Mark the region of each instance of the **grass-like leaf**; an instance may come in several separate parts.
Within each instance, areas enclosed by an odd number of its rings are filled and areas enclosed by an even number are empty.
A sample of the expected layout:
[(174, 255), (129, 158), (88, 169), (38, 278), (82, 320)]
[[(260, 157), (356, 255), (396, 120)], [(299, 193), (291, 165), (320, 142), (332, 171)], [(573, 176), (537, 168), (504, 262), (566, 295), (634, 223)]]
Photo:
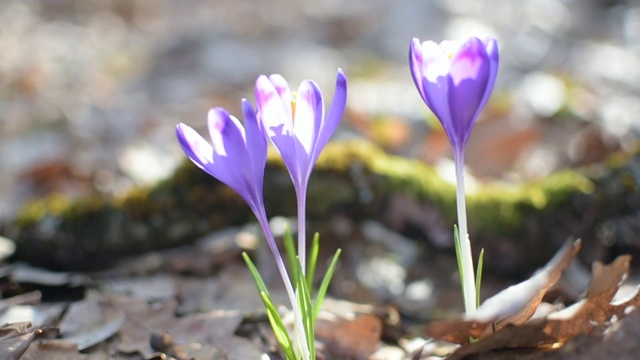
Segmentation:
[(285, 232), (283, 241), (288, 263), (289, 263), (289, 267), (292, 274), (292, 278), (294, 283), (298, 276), (299, 267), (294, 265), (297, 261), (297, 253), (294, 242), (293, 236), (289, 226), (287, 226)]
[(242, 255), (252, 276), (257, 287), (259, 292), (261, 293), (263, 292), (268, 295), (269, 293), (267, 288), (264, 282), (257, 269), (246, 252), (243, 252)]
[(284, 324), (279, 313), (270, 298), (265, 292), (261, 292), (260, 294), (266, 309), (268, 318), (277, 340), (278, 341), (287, 360), (297, 360), (293, 348), (292, 342)]
[(482, 275), (483, 267), (484, 253), (484, 249), (481, 249), (481, 251), (479, 255), (477, 268), (476, 279), (476, 307), (480, 307), (481, 298), (480, 294)]
[(315, 322), (319, 313), (321, 305), (323, 301), (329, 286), (331, 280), (335, 272), (339, 258), (341, 254), (341, 249), (338, 249), (334, 255), (321, 283), (317, 293), (314, 305), (313, 314), (313, 320), (315, 324)]
[(458, 268), (463, 299), (465, 299), (464, 288), (464, 274), (461, 257), (460, 242), (459, 231), (457, 225), (454, 225), (454, 240), (455, 250)]
[(311, 245), (310, 252), (307, 264), (306, 279), (308, 288), (310, 293), (310, 297), (313, 297), (313, 282), (315, 274), (319, 252), (319, 233), (315, 232)]
[(288, 333), (279, 313), (277, 310), (270, 297), (266, 286), (256, 267), (245, 251), (242, 255), (258, 289), (266, 310), (269, 321), (276, 337), (287, 360), (296, 360), (295, 354), (293, 350), (292, 343)]
[(302, 271), (299, 259), (297, 257), (295, 263), (290, 265), (297, 267), (299, 276), (295, 278), (295, 282), (300, 309), (303, 319), (302, 319), (305, 335), (310, 353), (311, 360), (315, 360), (315, 335), (314, 326), (315, 322), (313, 316), (313, 307), (311, 300), (309, 289), (307, 285), (306, 278), (302, 275)]

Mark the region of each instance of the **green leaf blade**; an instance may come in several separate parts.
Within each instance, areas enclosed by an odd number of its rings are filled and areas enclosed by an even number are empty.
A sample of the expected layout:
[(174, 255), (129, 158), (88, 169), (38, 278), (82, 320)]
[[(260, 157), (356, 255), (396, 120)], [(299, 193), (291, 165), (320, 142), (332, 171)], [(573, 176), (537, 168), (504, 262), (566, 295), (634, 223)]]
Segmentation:
[(286, 254), (290, 269), (292, 273), (292, 280), (295, 284), (295, 279), (297, 279), (299, 275), (300, 270), (298, 266), (293, 265), (297, 262), (297, 257), (295, 245), (292, 233), (289, 226), (287, 226), (285, 232), (283, 241)]
[(313, 314), (313, 319), (315, 323), (318, 315), (323, 301), (327, 291), (332, 278), (335, 272), (337, 265), (339, 259), (341, 254), (341, 249), (338, 249), (334, 255), (328, 268), (324, 276), (320, 286), (317, 293), (314, 305)]
[(484, 247), (479, 254), (477, 269), (476, 276), (476, 307), (479, 307), (481, 302), (481, 298), (480, 293), (482, 276), (484, 257)]
[(304, 331), (305, 337), (310, 354), (311, 360), (315, 360), (315, 337), (314, 320), (312, 317), (312, 307), (309, 290), (307, 286), (306, 278), (302, 273), (301, 265), (299, 260), (296, 256), (295, 262), (290, 265), (297, 268), (297, 272), (298, 276), (293, 280), (296, 288), (296, 293), (301, 314), (303, 327), (302, 331)]
[(260, 294), (266, 309), (267, 315), (275, 336), (283, 351), (287, 360), (297, 360), (293, 348), (293, 344), (279, 313), (267, 293), (261, 292)]
[(313, 282), (317, 265), (317, 261), (319, 254), (319, 233), (316, 232), (312, 240), (309, 257), (307, 265), (306, 279), (308, 288), (310, 291), (310, 296), (313, 296)]
[(464, 288), (464, 272), (462, 263), (460, 243), (460, 238), (459, 231), (457, 225), (454, 225), (454, 240), (455, 250), (458, 268), (463, 299), (465, 299)]
[(268, 295), (269, 293), (267, 288), (263, 280), (254, 264), (246, 252), (243, 252), (242, 255), (244, 260), (247, 265), (259, 292), (261, 293), (263, 292)]

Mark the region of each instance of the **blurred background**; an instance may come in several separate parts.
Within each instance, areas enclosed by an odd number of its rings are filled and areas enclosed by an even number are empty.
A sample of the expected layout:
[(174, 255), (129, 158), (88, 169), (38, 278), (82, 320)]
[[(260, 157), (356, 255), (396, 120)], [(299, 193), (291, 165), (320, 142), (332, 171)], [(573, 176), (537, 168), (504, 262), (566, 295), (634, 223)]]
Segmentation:
[(331, 101), (337, 68), (343, 68), (349, 79), (348, 112), (336, 138), (371, 138), (389, 151), (433, 163), (447, 173), (450, 148), (438, 124), (419, 97), (408, 70), (408, 47), (412, 36), (425, 40), (462, 39), (473, 34), (487, 34), (498, 38), (502, 58), (495, 92), (472, 136), (468, 152), (469, 172), (481, 181), (520, 181), (544, 176), (559, 169), (599, 162), (613, 151), (633, 151), (640, 128), (640, 2), (596, 0), (433, 0), (242, 0), (39, 0), (0, 1), (0, 209), (0, 219), (11, 218), (22, 201), (55, 191), (75, 196), (96, 190), (105, 194), (120, 194), (133, 186), (148, 184), (168, 176), (185, 158), (175, 139), (174, 126), (181, 121), (203, 131), (208, 108), (219, 105), (238, 115), (243, 96), (254, 102), (253, 83), (259, 74), (281, 73), (293, 87), (305, 78), (315, 79), (323, 90), (326, 103)]

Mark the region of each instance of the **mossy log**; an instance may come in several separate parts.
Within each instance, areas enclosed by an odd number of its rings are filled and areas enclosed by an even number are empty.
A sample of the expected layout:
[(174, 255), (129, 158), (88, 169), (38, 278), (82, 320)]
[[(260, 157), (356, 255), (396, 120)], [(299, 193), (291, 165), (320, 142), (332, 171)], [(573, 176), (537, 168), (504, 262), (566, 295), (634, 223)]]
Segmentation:
[[(189, 243), (213, 230), (252, 221), (253, 217), (248, 207), (233, 191), (186, 161), (170, 178), (148, 189), (137, 189), (120, 198), (109, 199), (93, 196), (73, 202), (58, 194), (26, 205), (13, 221), (0, 227), (2, 234), (15, 240), (17, 245), (16, 258), (43, 266), (67, 269), (93, 269), (103, 267), (122, 256)], [(602, 165), (601, 170), (561, 171), (538, 181), (516, 185), (486, 184), (467, 196), (469, 224), (474, 249), (487, 248), (486, 263), (497, 269), (511, 272), (526, 271), (543, 262), (569, 237), (584, 237), (587, 258), (602, 258), (610, 252), (628, 248), (637, 249), (640, 206), (640, 161), (637, 154)], [(376, 219), (414, 238), (436, 246), (447, 246), (455, 219), (455, 187), (440, 178), (433, 168), (419, 161), (393, 156), (366, 142), (330, 143), (320, 158), (312, 176), (308, 197), (308, 218), (320, 222), (339, 212), (355, 220)], [(270, 153), (265, 178), (265, 195), (268, 215), (295, 215), (295, 197), (288, 175), (277, 155)]]

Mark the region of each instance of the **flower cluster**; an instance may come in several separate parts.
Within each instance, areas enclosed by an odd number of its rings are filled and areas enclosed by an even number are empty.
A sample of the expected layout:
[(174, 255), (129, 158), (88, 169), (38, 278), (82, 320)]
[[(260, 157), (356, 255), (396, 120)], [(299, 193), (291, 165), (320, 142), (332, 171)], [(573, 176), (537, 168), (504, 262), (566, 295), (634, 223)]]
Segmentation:
[[(211, 144), (189, 126), (181, 123), (175, 128), (181, 148), (197, 166), (236, 191), (247, 203), (255, 215), (266, 238), (266, 242), (276, 261), (276, 265), (284, 283), (294, 314), (295, 323), (292, 337), (288, 334), (261, 278), (250, 259), (245, 254), (245, 259), (259, 288), (272, 325), (287, 359), (315, 359), (313, 328), (318, 311), (334, 269), (339, 253), (334, 258), (315, 298), (315, 302), (311, 301), (311, 285), (317, 254), (314, 249), (308, 267), (306, 260), (305, 213), (307, 185), (313, 168), (320, 153), (338, 126), (345, 108), (347, 86), (345, 74), (339, 69), (337, 77), (335, 94), (329, 110), (325, 115), (323, 95), (315, 82), (311, 80), (303, 81), (295, 94), (281, 75), (261, 76), (257, 79), (255, 87), (257, 112), (247, 100), (242, 101), (244, 124), (221, 107), (209, 110), (208, 125)], [(263, 184), (268, 137), (281, 155), (292, 180), (296, 192), (298, 204), (298, 254), (289, 257), (293, 276), (289, 276), (270, 227), (264, 205)], [(317, 237), (313, 246), (317, 246)]]
[[(314, 237), (308, 263), (305, 220), (307, 188), (311, 173), (322, 150), (338, 126), (346, 106), (347, 82), (344, 73), (339, 69), (333, 100), (326, 114), (322, 92), (313, 80), (304, 80), (295, 93), (281, 75), (259, 76), (255, 85), (256, 110), (246, 99), (242, 101), (244, 124), (221, 108), (210, 109), (208, 116), (209, 142), (187, 125), (179, 124), (176, 129), (178, 140), (185, 153), (197, 166), (233, 189), (246, 201), (258, 220), (285, 286), (295, 318), (294, 331), (288, 331), (270, 298), (267, 288), (248, 256), (244, 256), (260, 292), (275, 334), (287, 359), (315, 359), (314, 323), (340, 253), (336, 253), (316, 294), (311, 288), (317, 257), (318, 235)], [(455, 230), (456, 248), (466, 310), (470, 313), (477, 307), (482, 258), (481, 252), (475, 281), (470, 244), (467, 233), (463, 170), (465, 146), (480, 112), (487, 102), (495, 82), (499, 60), (496, 39), (472, 37), (462, 43), (447, 41), (437, 44), (431, 41), (421, 42), (417, 39), (412, 40), (409, 53), (411, 74), (422, 99), (439, 119), (453, 147), (457, 179), (457, 197), (459, 233)], [(291, 277), (288, 272), (269, 226), (263, 195), (263, 185), (267, 148), (267, 137), (279, 152), (290, 175), (297, 196), (298, 214), (298, 235), (297, 250), (290, 235), (284, 238)]]

